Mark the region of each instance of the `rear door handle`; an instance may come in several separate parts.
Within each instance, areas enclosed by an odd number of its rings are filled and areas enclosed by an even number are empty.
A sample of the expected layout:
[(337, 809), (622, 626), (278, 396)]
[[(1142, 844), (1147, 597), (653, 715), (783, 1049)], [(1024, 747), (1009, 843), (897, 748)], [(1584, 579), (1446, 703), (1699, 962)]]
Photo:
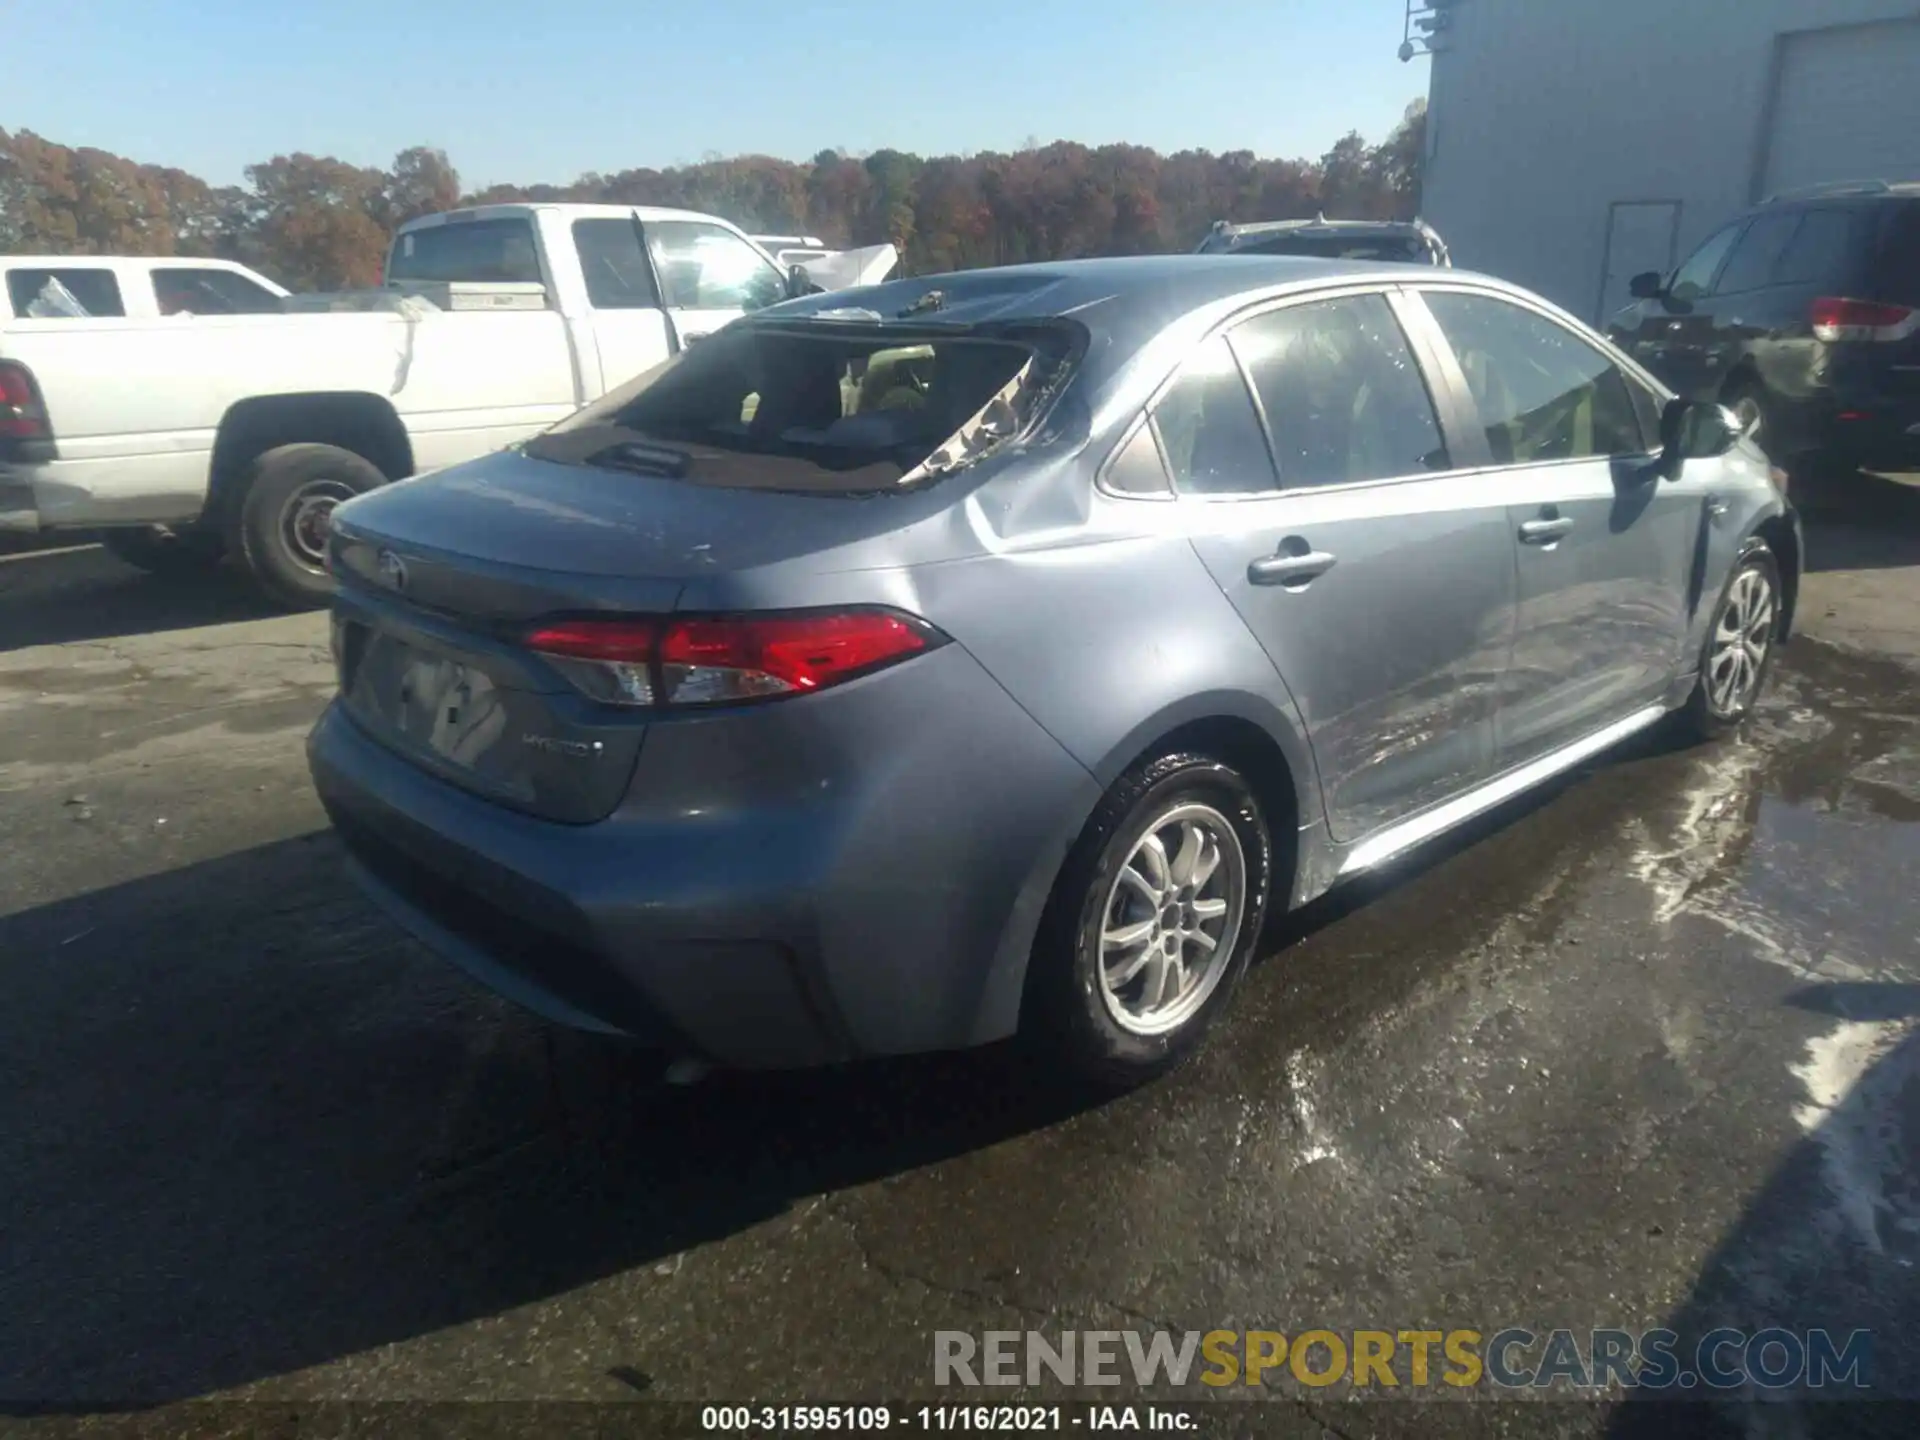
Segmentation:
[(1301, 587), (1330, 570), (1338, 561), (1331, 553), (1310, 550), (1303, 553), (1282, 553), (1252, 561), (1248, 568), (1248, 580), (1254, 585)]
[(690, 346), (709, 337), (710, 331), (685, 334), (682, 338), (685, 345)]
[(1540, 519), (1522, 523), (1519, 528), (1519, 537), (1522, 543), (1533, 545), (1552, 545), (1573, 531), (1574, 523), (1570, 518), (1561, 517), (1549, 519)]

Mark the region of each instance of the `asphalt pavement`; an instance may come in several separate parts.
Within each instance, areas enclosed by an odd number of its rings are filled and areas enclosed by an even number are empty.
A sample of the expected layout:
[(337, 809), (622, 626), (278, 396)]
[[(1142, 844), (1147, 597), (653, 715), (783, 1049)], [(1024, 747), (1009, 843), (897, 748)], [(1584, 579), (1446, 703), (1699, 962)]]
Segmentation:
[[(897, 1399), (931, 1395), (934, 1330), (1627, 1328), (1871, 1328), (1877, 1386), (1920, 1397), (1920, 1388), (1920, 808), (1920, 526), (1872, 522), (1816, 528), (1803, 638), (1784, 651), (1764, 710), (1740, 740), (1690, 750), (1647, 740), (1276, 927), (1229, 1020), (1199, 1061), (1166, 1083), (1100, 1106), (1055, 1094), (999, 1052), (665, 1088), (651, 1063), (615, 1045), (552, 1031), (480, 993), (398, 932), (351, 889), (306, 778), (301, 741), (331, 686), (323, 618), (269, 613), (228, 583), (165, 584), (89, 549), (0, 560), (0, 1408), (120, 1406), (180, 1401)], [(1412, 1435), (1530, 1427), (1564, 1435), (1913, 1433), (1893, 1411), (1775, 1405), (1763, 1413), (1526, 1404), (1349, 1404), (1332, 1392), (1280, 1399), (1269, 1434)]]

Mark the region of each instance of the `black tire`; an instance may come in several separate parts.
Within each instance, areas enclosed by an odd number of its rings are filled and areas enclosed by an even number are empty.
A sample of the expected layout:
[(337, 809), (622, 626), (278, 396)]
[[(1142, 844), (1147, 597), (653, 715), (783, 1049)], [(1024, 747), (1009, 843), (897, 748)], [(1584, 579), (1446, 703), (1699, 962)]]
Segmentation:
[[(1747, 719), (1764, 690), (1779, 641), (1779, 631), (1784, 599), (1777, 560), (1764, 542), (1755, 541), (1743, 552), (1715, 604), (1700, 655), (1699, 675), (1694, 689), (1679, 716), (1681, 727), (1692, 739), (1715, 740), (1731, 732)], [(1764, 652), (1755, 665), (1749, 657), (1752, 679), (1741, 685), (1729, 704), (1724, 696), (1716, 697), (1711, 668), (1723, 639), (1722, 627), (1726, 624), (1744, 575), (1756, 574), (1765, 582), (1770, 620)]]
[(178, 528), (149, 526), (133, 528), (114, 528), (101, 532), (101, 541), (105, 548), (122, 561), (153, 574), (167, 577), (205, 574), (217, 568), (225, 553), (224, 541), (218, 533), (195, 526)]
[[(1199, 1050), (1211, 1025), (1229, 1002), (1258, 943), (1272, 884), (1272, 845), (1259, 802), (1246, 780), (1235, 769), (1205, 754), (1179, 752), (1146, 761), (1117, 781), (1095, 810), (1063, 866), (1044, 915), (1030, 963), (1021, 1033), (1030, 1054), (1073, 1079), (1103, 1091), (1131, 1088), (1173, 1070)], [(1111, 1000), (1102, 978), (1101, 937), (1114, 905), (1140, 904), (1157, 914), (1143, 896), (1122, 895), (1121, 873), (1156, 822), (1190, 806), (1228, 823), (1241, 859), (1240, 914), (1233, 918), (1229, 899), (1219, 938), (1226, 939), (1226, 920), (1233, 921), (1232, 938), (1216, 970), (1200, 970), (1194, 990), (1210, 985), (1193, 1009), (1162, 1033), (1143, 1033), (1120, 1022), (1113, 1007), (1125, 1008), (1125, 996)], [(1199, 895), (1219, 899), (1232, 893), (1230, 846), (1214, 841), (1220, 859)], [(1189, 907), (1184, 924), (1197, 924)]]
[(368, 460), (346, 449), (325, 444), (300, 443), (270, 449), (253, 460), (229, 517), (229, 545), (256, 584), (276, 601), (293, 609), (313, 608), (327, 604), (333, 587), (324, 566), (324, 518), (334, 505), (386, 483), (386, 476)]

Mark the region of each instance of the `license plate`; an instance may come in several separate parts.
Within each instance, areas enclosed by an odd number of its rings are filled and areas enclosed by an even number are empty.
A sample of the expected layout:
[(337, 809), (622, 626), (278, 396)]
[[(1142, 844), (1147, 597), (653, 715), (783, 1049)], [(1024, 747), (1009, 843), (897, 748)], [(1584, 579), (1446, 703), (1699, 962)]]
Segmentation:
[(509, 719), (503, 697), (487, 674), (459, 661), (418, 650), (388, 637), (377, 637), (355, 670), (351, 699), (357, 709), (412, 744), (457, 765), (471, 768), (503, 737)]

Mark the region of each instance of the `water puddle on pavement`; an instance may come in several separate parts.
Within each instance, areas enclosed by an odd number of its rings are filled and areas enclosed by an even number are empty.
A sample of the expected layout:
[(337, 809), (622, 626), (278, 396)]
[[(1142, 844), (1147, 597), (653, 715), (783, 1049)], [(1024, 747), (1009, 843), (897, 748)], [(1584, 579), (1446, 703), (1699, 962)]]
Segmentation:
[(1697, 753), (1679, 796), (1680, 812), (1671, 825), (1642, 821), (1631, 868), (1655, 893), (1655, 918), (1665, 924), (1684, 912), (1710, 920), (1750, 940), (1757, 956), (1811, 979), (1848, 980), (1915, 978), (1920, 968), (1920, 715), (1900, 713), (1914, 698), (1910, 672), (1802, 643), (1777, 675), (1772, 696), (1743, 737)]
[(1911, 671), (1803, 643), (1794, 647), (1776, 680), (1774, 694), (1741, 742), (1701, 754), (1665, 846), (1644, 826), (1634, 868), (1654, 893), (1656, 920), (1668, 925), (1687, 915), (1711, 922), (1744, 942), (1745, 952), (1806, 982), (1783, 996), (1783, 1007), (1808, 1013), (1817, 1026), (1784, 1061), (1796, 1095), (1790, 1113), (1805, 1143), (1790, 1149), (1722, 1245), (1689, 1309), (1697, 1323), (1751, 1324), (1757, 1314), (1795, 1323), (1869, 1325), (1895, 1333), (1914, 1319), (1914, 1267), (1920, 1264), (1920, 718)]

